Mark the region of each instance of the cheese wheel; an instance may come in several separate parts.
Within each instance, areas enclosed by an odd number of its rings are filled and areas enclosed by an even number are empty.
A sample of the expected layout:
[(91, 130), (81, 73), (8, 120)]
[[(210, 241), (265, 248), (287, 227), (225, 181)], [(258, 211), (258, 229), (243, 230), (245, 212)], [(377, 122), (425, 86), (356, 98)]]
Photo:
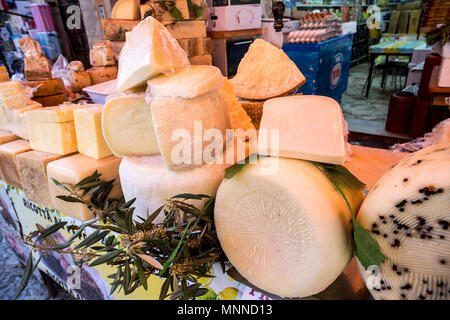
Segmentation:
[[(119, 173), (123, 192), (126, 202), (136, 197), (136, 201), (133, 205), (135, 215), (145, 219), (157, 209), (165, 203), (165, 200), (182, 193), (205, 194), (214, 197), (216, 193), (217, 189), (223, 178), (225, 166), (216, 164), (212, 165), (205, 165), (188, 171), (176, 172), (167, 169), (161, 156), (148, 156), (146, 157), (125, 157), (122, 161), (119, 169)], [(206, 200), (190, 200), (189, 203), (201, 210)], [(155, 221), (155, 223), (162, 221), (164, 217), (162, 213)]]
[(104, 137), (111, 151), (117, 156), (132, 156), (155, 155), (159, 154), (159, 149), (153, 125), (150, 104), (146, 101), (144, 93), (130, 94), (122, 94), (108, 99), (102, 111), (102, 129)]
[[(216, 229), (221, 246), (229, 260), (241, 275), (258, 288), (283, 297), (305, 297), (319, 293), (331, 285), (342, 272), (352, 257), (353, 253), (351, 231), (351, 214), (343, 198), (324, 174), (311, 163), (300, 160), (268, 157), (259, 160), (254, 164), (248, 164), (232, 178), (223, 180), (217, 192), (214, 212)], [(345, 190), (353, 210), (358, 209), (363, 197), (362, 190)]]
[[(177, 97), (161, 97), (153, 99), (151, 103), (151, 110), (153, 123), (158, 143), (159, 149), (164, 160), (170, 170), (181, 170), (196, 167), (208, 162), (212, 162), (221, 154), (226, 141), (226, 129), (230, 128), (229, 118), (226, 106), (223, 98), (218, 90), (215, 90), (191, 99), (185, 99)], [(209, 149), (212, 144), (219, 147), (219, 151), (215, 148)], [(211, 152), (204, 152), (207, 147)], [(218, 139), (222, 138), (222, 144)], [(209, 138), (204, 137), (211, 134)]]
[(361, 274), (368, 288), (375, 299), (422, 300), (449, 299), (450, 279), (450, 166), (450, 142), (441, 144), (436, 144), (411, 154), (401, 160), (380, 178), (367, 196), (358, 214), (358, 220), (363, 227), (371, 232), (387, 259), (378, 267), (373, 266), (366, 268), (359, 264)]

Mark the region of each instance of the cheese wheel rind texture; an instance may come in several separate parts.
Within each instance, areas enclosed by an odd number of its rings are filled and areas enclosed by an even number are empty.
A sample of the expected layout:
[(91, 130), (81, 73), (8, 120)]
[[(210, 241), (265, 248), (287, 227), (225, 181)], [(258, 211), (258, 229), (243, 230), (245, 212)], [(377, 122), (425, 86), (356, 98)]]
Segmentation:
[(112, 97), (107, 100), (102, 112), (102, 129), (104, 138), (112, 152), (117, 156), (134, 156), (155, 155), (160, 153), (153, 126), (151, 111), (151, 105), (146, 102), (144, 93), (128, 93)]
[(127, 37), (127, 41), (121, 51), (119, 59), (119, 66), (117, 84), (117, 91), (122, 92), (126, 90), (140, 85), (154, 76), (161, 73), (171, 72), (176, 69), (190, 64), (185, 51), (181, 49), (177, 41), (163, 25), (154, 18), (150, 16), (140, 22)]
[(218, 90), (222, 88), (224, 81), (222, 73), (217, 67), (202, 65), (198, 66), (187, 66), (167, 75), (159, 76), (148, 81), (148, 91), (150, 97), (172, 97), (193, 98), (213, 90)]
[[(401, 160), (382, 176), (368, 194), (358, 214), (358, 222), (371, 233), (388, 259), (379, 266), (366, 269), (359, 263), (361, 274), (374, 299), (449, 299), (450, 279), (450, 210), (450, 142), (431, 146), (411, 154)], [(375, 271), (376, 275), (371, 274)]]
[[(225, 165), (206, 165), (187, 171), (177, 172), (168, 170), (160, 156), (148, 156), (144, 157), (125, 157), (122, 161), (120, 165), (119, 171), (123, 193), (126, 201), (137, 198), (133, 205), (135, 209), (134, 214), (144, 219), (165, 203), (165, 200), (182, 193), (205, 194), (214, 197), (224, 175)], [(187, 202), (201, 210), (206, 200), (195, 200)], [(155, 221), (155, 223), (163, 221), (163, 217), (162, 213)]]
[[(280, 158), (264, 158), (253, 164), (248, 164), (232, 178), (223, 181), (217, 192), (215, 206), (215, 223), (220, 243), (229, 260), (241, 275), (258, 288), (283, 297), (305, 297), (319, 293), (333, 283), (348, 263), (353, 255), (352, 239), (350, 234), (351, 224), (351, 215), (344, 200), (324, 174), (311, 163), (299, 160)], [(363, 199), (361, 189), (346, 193), (355, 210)], [(276, 168), (273, 174), (265, 170)]]
[(264, 100), (284, 95), (292, 91), (302, 85), (306, 80), (302, 73), (295, 64), (282, 50), (267, 42), (261, 39), (256, 39), (250, 46), (247, 52), (240, 62), (236, 76), (231, 81), (233, 84), (236, 95), (245, 99)]

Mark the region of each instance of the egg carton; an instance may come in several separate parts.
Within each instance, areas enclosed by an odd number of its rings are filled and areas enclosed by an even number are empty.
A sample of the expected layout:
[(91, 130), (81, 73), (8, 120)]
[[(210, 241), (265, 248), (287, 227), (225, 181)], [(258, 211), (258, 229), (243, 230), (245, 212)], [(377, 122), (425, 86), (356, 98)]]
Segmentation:
[(285, 38), (285, 43), (315, 43), (324, 41), (329, 39), (335, 37), (335, 32), (331, 31), (327, 31), (326, 29), (320, 29), (316, 30), (304, 30), (294, 31), (287, 34)]

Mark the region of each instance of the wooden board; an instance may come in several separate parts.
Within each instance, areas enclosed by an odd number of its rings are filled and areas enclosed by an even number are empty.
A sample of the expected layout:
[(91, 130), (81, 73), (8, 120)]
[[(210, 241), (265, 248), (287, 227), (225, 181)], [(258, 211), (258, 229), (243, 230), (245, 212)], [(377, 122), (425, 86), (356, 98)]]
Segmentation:
[(408, 33), (411, 34), (416, 34), (419, 26), (420, 20), (421, 15), (422, 11), (421, 9), (414, 9), (416, 10), (412, 10), (410, 17), (409, 25), (408, 29)]
[(397, 10), (393, 10), (391, 14), (391, 16), (387, 32), (390, 33), (396, 33), (398, 21), (400, 13), (401, 12)]
[(36, 88), (37, 91), (33, 93), (33, 96), (37, 97), (41, 97), (54, 95), (59, 94), (63, 94), (65, 93), (65, 89), (64, 82), (59, 78), (53, 78), (55, 79), (36, 81), (22, 81), (22, 84), (29, 87)]
[(245, 37), (261, 35), (262, 33), (262, 29), (260, 28), (258, 29), (237, 30), (235, 31), (208, 31), (208, 37), (212, 38), (213, 39), (236, 38), (241, 37)]
[(397, 32), (400, 33), (407, 33), (408, 31), (409, 18), (410, 12), (408, 11), (400, 11), (400, 13), (398, 23), (398, 27)]
[(389, 150), (352, 145), (352, 151), (351, 160), (345, 162), (344, 166), (366, 185), (366, 189), (370, 190), (382, 176), (388, 170), (401, 159), (409, 155), (409, 153), (400, 152), (396, 152)]

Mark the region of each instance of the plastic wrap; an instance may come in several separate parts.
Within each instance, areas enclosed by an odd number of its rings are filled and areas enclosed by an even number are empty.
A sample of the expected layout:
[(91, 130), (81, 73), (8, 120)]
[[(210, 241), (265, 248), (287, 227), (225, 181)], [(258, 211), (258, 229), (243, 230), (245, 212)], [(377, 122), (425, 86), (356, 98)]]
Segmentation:
[(17, 40), (25, 57), (28, 58), (38, 59), (45, 56), (41, 46), (38, 42), (30, 38), (20, 38)]
[(66, 86), (72, 86), (73, 84), (69, 71), (69, 64), (65, 57), (61, 55), (60, 55), (55, 62), (52, 69), (52, 77), (55, 78), (61, 78)]
[(447, 142), (450, 142), (450, 118), (443, 121), (436, 125), (430, 133), (426, 133), (424, 136), (405, 143), (401, 144), (394, 145), (391, 149), (395, 151), (402, 152), (415, 152), (422, 149), (435, 144)]
[(48, 80), (52, 78), (52, 70), (50, 62), (46, 57), (41, 57), (37, 59), (28, 57), (24, 59), (24, 72), (26, 80), (30, 81), (43, 80)]

